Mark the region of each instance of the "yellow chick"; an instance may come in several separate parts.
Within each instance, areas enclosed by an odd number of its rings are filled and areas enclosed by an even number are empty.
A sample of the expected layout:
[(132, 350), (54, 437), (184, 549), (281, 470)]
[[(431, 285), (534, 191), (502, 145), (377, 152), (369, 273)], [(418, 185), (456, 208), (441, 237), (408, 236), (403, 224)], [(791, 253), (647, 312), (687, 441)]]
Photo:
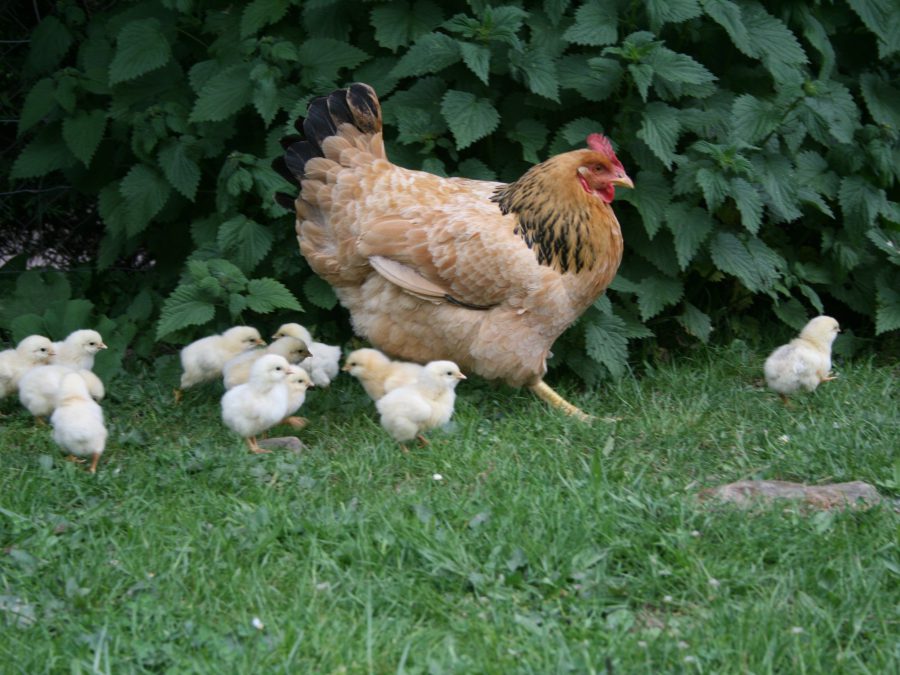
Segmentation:
[(377, 349), (363, 348), (351, 352), (345, 359), (342, 370), (357, 378), (370, 398), (377, 401), (389, 391), (416, 382), (424, 366), (409, 362), (393, 361)]
[(0, 352), (0, 399), (17, 392), (20, 378), (31, 368), (49, 363), (55, 355), (52, 341), (47, 337), (36, 335), (31, 335), (20, 341), (15, 349), (10, 349)]
[(258, 330), (249, 326), (237, 326), (227, 330), (223, 333), (199, 339), (189, 344), (180, 351), (180, 358), (183, 370), (180, 383), (180, 389), (176, 393), (176, 398), (180, 398), (180, 391), (200, 383), (221, 377), (223, 368), (227, 361), (246, 351), (265, 344)]
[(835, 379), (831, 374), (831, 346), (840, 331), (839, 323), (833, 318), (828, 316), (818, 316), (807, 323), (797, 338), (773, 351), (764, 364), (765, 379), (769, 387), (780, 395), (783, 401), (787, 402), (787, 396), (802, 388), (808, 391), (814, 391), (821, 382)]
[(104, 451), (108, 434), (104, 421), (102, 409), (92, 398), (85, 380), (79, 372), (71, 371), (62, 378), (55, 409), (50, 419), (53, 429), (53, 440), (71, 455), (78, 457), (92, 457), (89, 472), (95, 473), (101, 455)]
[(79, 370), (63, 365), (53, 365), (35, 367), (25, 373), (19, 381), (19, 398), (21, 403), (34, 416), (39, 420), (50, 415), (54, 411), (63, 380), (69, 374), (74, 372), (81, 376), (92, 398), (96, 401), (102, 400), (105, 395), (105, 388), (99, 377), (91, 371), (86, 369)]
[(229, 389), (248, 381), (253, 363), (266, 354), (277, 354), (282, 356), (291, 364), (298, 364), (311, 355), (306, 343), (296, 337), (282, 336), (263, 349), (255, 349), (242, 353), (226, 362), (223, 368), (223, 380), (225, 388)]
[(282, 422), (288, 424), (297, 429), (303, 428), (308, 422), (307, 418), (293, 416), (298, 411), (305, 401), (307, 391), (315, 386), (307, 372), (301, 367), (296, 367), (295, 372), (289, 374), (286, 380), (288, 391), (288, 404), (286, 416)]
[(298, 323), (287, 323), (282, 325), (274, 335), (273, 340), (285, 336), (291, 336), (303, 340), (308, 347), (311, 355), (299, 364), (309, 375), (314, 385), (320, 387), (327, 387), (338, 374), (341, 355), (340, 347), (315, 341), (307, 329)]
[(296, 371), (296, 367), (290, 365), (284, 357), (274, 354), (268, 354), (263, 356), (253, 364), (248, 382), (236, 386), (225, 393), (221, 400), (222, 419), (226, 426), (246, 440), (251, 452), (257, 454), (270, 452), (258, 446), (256, 436), (270, 428), (285, 418), (288, 412), (289, 394), (285, 379), (292, 373)]
[(455, 389), (460, 380), (467, 379), (453, 361), (434, 361), (425, 365), (415, 383), (394, 389), (376, 401), (382, 427), (401, 445), (401, 449), (406, 452), (405, 442), (417, 437), (421, 443), (427, 444), (427, 440), (421, 434), (425, 431), (446, 424), (452, 416), (455, 402)]
[(76, 369), (82, 369), (91, 370), (94, 365), (95, 355), (101, 350), (107, 348), (100, 334), (93, 330), (83, 329), (72, 332), (61, 342), (54, 343), (55, 356), (52, 360), (53, 364), (66, 366)]

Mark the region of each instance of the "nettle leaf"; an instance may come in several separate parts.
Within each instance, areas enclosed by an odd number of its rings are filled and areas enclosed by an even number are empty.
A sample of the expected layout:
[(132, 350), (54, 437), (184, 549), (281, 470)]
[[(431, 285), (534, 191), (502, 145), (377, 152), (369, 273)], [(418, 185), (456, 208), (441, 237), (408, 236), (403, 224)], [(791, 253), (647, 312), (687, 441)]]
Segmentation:
[(850, 228), (861, 233), (865, 232), (875, 223), (877, 216), (884, 208), (886, 201), (886, 196), (884, 191), (875, 187), (861, 176), (847, 176), (841, 182), (838, 197), (845, 223)]
[(674, 84), (693, 84), (698, 85), (710, 83), (717, 79), (707, 68), (687, 54), (681, 54), (661, 46), (653, 50), (643, 61), (652, 67), (656, 77)]
[(795, 298), (792, 297), (785, 300), (779, 300), (772, 305), (773, 313), (784, 323), (798, 331), (802, 329), (809, 319), (807, 311), (803, 304)]
[(760, 58), (773, 74), (777, 76), (781, 74), (783, 66), (798, 66), (806, 64), (808, 60), (799, 42), (793, 33), (784, 23), (767, 12), (761, 5), (754, 3), (746, 3), (741, 6), (743, 22), (751, 38), (751, 42), (754, 52), (753, 56)]
[(640, 129), (637, 132), (637, 136), (643, 140), (654, 154), (662, 161), (666, 168), (670, 168), (677, 157), (675, 150), (681, 128), (677, 110), (663, 103), (653, 102), (645, 106)]
[(211, 77), (203, 84), (189, 118), (190, 122), (220, 121), (232, 116), (251, 101), (253, 83), (250, 77), (251, 64), (240, 64), (233, 66), (227, 67)]
[(784, 118), (783, 112), (771, 102), (762, 100), (748, 94), (744, 94), (735, 98), (732, 108), (732, 127), (739, 138), (749, 143), (753, 143), (765, 137), (779, 127)]
[(241, 16), (240, 29), (240, 34), (242, 38), (255, 34), (264, 26), (276, 23), (286, 15), (289, 5), (289, 0), (252, 0), (245, 7)]
[(62, 136), (68, 148), (85, 166), (89, 166), (99, 144), (103, 137), (106, 126), (107, 118), (106, 112), (102, 110), (95, 110), (87, 112), (83, 111), (76, 112), (73, 116), (63, 119)]
[(337, 297), (332, 287), (326, 281), (315, 275), (308, 277), (303, 286), (304, 295), (313, 305), (326, 310), (331, 310), (337, 305)]
[(651, 29), (655, 32), (666, 23), (680, 23), (701, 16), (702, 10), (698, 0), (648, 0), (644, 4), (650, 21)]
[(25, 61), (27, 70), (33, 73), (47, 73), (55, 69), (61, 62), (73, 43), (73, 39), (68, 29), (56, 16), (50, 15), (41, 21), (31, 34), (28, 54)]
[(610, 97), (616, 90), (621, 82), (623, 69), (617, 60), (601, 57), (587, 59), (580, 55), (567, 55), (559, 59), (557, 69), (559, 74), (558, 83), (561, 88), (575, 90), (588, 101), (595, 102), (603, 101)]
[(712, 212), (722, 204), (729, 193), (729, 183), (728, 178), (718, 171), (703, 167), (698, 170), (695, 177), (696, 183), (700, 187), (708, 207)]
[(489, 166), (479, 159), (473, 158), (468, 158), (459, 163), (458, 168), (458, 175), (464, 177), (477, 180), (490, 181), (496, 181), (497, 177), (495, 172)]
[(784, 261), (760, 240), (752, 238), (747, 246), (736, 235), (726, 232), (720, 232), (711, 240), (710, 251), (714, 264), (722, 271), (737, 277), (752, 293), (767, 290), (777, 280), (779, 268)]
[(629, 64), (627, 68), (643, 100), (646, 101), (649, 94), (649, 89), (652, 82), (654, 73), (652, 67), (648, 64)]
[(519, 71), (523, 77), (530, 91), (553, 101), (559, 102), (559, 80), (555, 61), (551, 55), (540, 49), (527, 49), (523, 51), (510, 51), (510, 61)]
[(164, 177), (147, 165), (137, 163), (122, 180), (119, 186), (120, 191), (125, 200), (129, 215), (127, 234), (133, 236), (143, 231), (152, 218), (160, 212), (168, 200), (171, 192), (171, 187)]
[[(879, 278), (877, 285), (876, 304), (876, 335), (880, 335), (889, 331), (900, 329), (900, 294), (897, 283), (891, 284), (886, 281), (887, 274)], [(895, 282), (897, 281), (895, 274)]]
[(748, 56), (756, 56), (757, 51), (751, 44), (750, 33), (744, 24), (740, 7), (730, 0), (701, 0), (705, 13), (717, 23), (723, 27), (738, 50)]
[(274, 279), (266, 277), (250, 280), (247, 285), (246, 303), (248, 308), (257, 313), (267, 313), (277, 309), (288, 309), (296, 311), (303, 311), (301, 306), (291, 292), (280, 282)]
[[(813, 113), (821, 119), (831, 136), (841, 143), (852, 143), (855, 131), (860, 127), (859, 116), (859, 110), (849, 90), (841, 84), (834, 82), (817, 82), (818, 95), (814, 97), (806, 97), (803, 102)], [(827, 139), (818, 138), (818, 140), (827, 142)]]
[(375, 40), (382, 46), (393, 51), (405, 46), (421, 35), (429, 32), (442, 23), (444, 19), (443, 12), (439, 5), (427, 0), (420, 0), (413, 5), (401, 2), (394, 2), (376, 7), (372, 11), (370, 16), (371, 24), (375, 31)]
[(20, 135), (38, 123), (54, 109), (57, 104), (55, 96), (55, 82), (50, 78), (43, 78), (36, 83), (26, 96), (20, 113), (17, 133)]
[(642, 320), (646, 321), (660, 313), (666, 306), (673, 305), (681, 300), (684, 290), (682, 282), (675, 279), (659, 276), (643, 278), (638, 284), (637, 297), (638, 306)]
[(183, 140), (173, 139), (164, 145), (158, 154), (158, 160), (165, 176), (172, 186), (189, 200), (194, 201), (201, 177), (201, 172), (199, 166), (189, 155), (188, 146)]
[(192, 325), (202, 325), (212, 320), (215, 313), (215, 308), (213, 304), (204, 299), (202, 291), (193, 284), (182, 284), (177, 287), (164, 302), (161, 311), (160, 318), (157, 324), (156, 336), (157, 340), (176, 331)]
[(512, 130), (508, 131), (506, 135), (509, 139), (519, 143), (522, 147), (522, 158), (529, 163), (535, 164), (540, 162), (538, 152), (545, 147), (548, 139), (549, 131), (546, 125), (539, 121), (530, 118), (518, 121)]
[(242, 215), (239, 215), (224, 222), (219, 226), (217, 242), (221, 250), (229, 252), (231, 257), (243, 271), (249, 272), (262, 260), (271, 249), (275, 237), (268, 228)]
[(860, 79), (861, 91), (867, 107), (872, 117), (877, 123), (897, 130), (900, 129), (900, 90), (894, 87), (879, 76), (867, 72)]
[(708, 342), (712, 329), (710, 317), (692, 304), (685, 302), (682, 314), (677, 317), (677, 320), (688, 333), (698, 338), (704, 343)]
[(650, 238), (654, 238), (665, 220), (667, 211), (671, 198), (671, 187), (666, 177), (661, 172), (648, 170), (639, 172), (635, 179), (635, 184), (640, 187), (633, 190), (623, 189), (615, 195), (617, 199), (631, 203), (635, 206), (641, 216), (644, 228)]
[(673, 234), (677, 259), (681, 269), (686, 270), (702, 244), (706, 241), (715, 224), (707, 211), (698, 207), (691, 207), (681, 203), (673, 203), (666, 209), (666, 221), (668, 228)]
[[(129, 220), (129, 213), (126, 200), (120, 191), (118, 181), (104, 187), (100, 192), (98, 198), (98, 211), (101, 218), (107, 227), (107, 232), (124, 236), (127, 231)], [(110, 240), (110, 244), (115, 243)]]
[(498, 127), (500, 120), (499, 114), (489, 99), (479, 98), (470, 93), (456, 90), (448, 90), (444, 95), (441, 105), (441, 111), (455, 139), (457, 149), (463, 149), (478, 140), (488, 135)]
[(731, 179), (730, 188), (730, 195), (734, 200), (741, 215), (742, 225), (753, 234), (757, 233), (762, 222), (763, 208), (763, 201), (756, 187), (746, 180), (740, 177), (736, 177)]
[(490, 48), (484, 45), (467, 42), (459, 42), (458, 44), (464, 62), (471, 71), (485, 84), (489, 84), (489, 72), (490, 68), (491, 52)]
[(883, 58), (897, 51), (900, 47), (900, 38), (897, 34), (898, 22), (895, 4), (889, 0), (848, 0), (848, 4), (859, 17), (870, 31), (879, 37), (879, 55)]
[(605, 366), (614, 378), (620, 378), (625, 374), (627, 359), (628, 330), (625, 321), (613, 314), (597, 313), (591, 319), (585, 330), (585, 344), (588, 355), (595, 361)]
[(576, 11), (574, 24), (568, 28), (563, 35), (564, 39), (571, 43), (589, 46), (601, 46), (615, 43), (618, 38), (617, 26), (618, 22), (617, 8), (615, 0), (588, 0)]
[(802, 214), (799, 208), (798, 190), (793, 166), (788, 158), (778, 154), (756, 155), (753, 160), (756, 171), (768, 199), (767, 204), (773, 218), (782, 222), (789, 222), (798, 219)]
[(109, 83), (113, 85), (134, 79), (144, 74), (162, 67), (168, 63), (172, 55), (170, 46), (159, 21), (154, 18), (147, 18), (126, 23), (118, 33), (116, 41), (117, 46), (109, 69)]
[(320, 78), (331, 80), (337, 77), (339, 71), (345, 68), (354, 68), (370, 58), (368, 53), (343, 41), (330, 38), (312, 38), (304, 41), (298, 48), (298, 62), (313, 73), (304, 73), (305, 76), (313, 75)]
[(44, 130), (28, 143), (16, 159), (10, 172), (10, 178), (15, 179), (33, 178), (43, 176), (53, 171), (69, 167), (77, 160), (68, 150), (61, 138), (55, 132), (48, 129)]
[(403, 77), (414, 76), (437, 72), (460, 61), (461, 57), (461, 52), (459, 44), (454, 38), (442, 33), (433, 32), (422, 36), (407, 51), (392, 71), (393, 75), (397, 77)]

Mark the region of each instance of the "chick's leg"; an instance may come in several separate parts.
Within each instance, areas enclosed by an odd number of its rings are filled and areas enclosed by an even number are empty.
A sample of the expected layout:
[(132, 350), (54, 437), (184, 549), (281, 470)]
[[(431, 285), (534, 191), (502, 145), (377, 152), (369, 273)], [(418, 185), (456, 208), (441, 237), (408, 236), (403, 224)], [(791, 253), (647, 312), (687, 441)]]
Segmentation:
[(100, 457), (100, 453), (94, 453), (92, 456), (92, 460), (91, 464), (89, 468), (89, 472), (93, 474), (96, 473), (97, 468)]
[(246, 439), (249, 448), (251, 453), (258, 454), (269, 454), (271, 451), (265, 449), (259, 446), (255, 437), (250, 437)]
[(537, 396), (547, 402), (553, 407), (559, 409), (568, 415), (575, 417), (581, 421), (590, 423), (594, 421), (595, 417), (586, 413), (576, 406), (567, 401), (542, 380), (530, 387)]
[(305, 427), (308, 423), (308, 419), (303, 417), (290, 416), (282, 420), (282, 424), (287, 424), (296, 429), (301, 429)]

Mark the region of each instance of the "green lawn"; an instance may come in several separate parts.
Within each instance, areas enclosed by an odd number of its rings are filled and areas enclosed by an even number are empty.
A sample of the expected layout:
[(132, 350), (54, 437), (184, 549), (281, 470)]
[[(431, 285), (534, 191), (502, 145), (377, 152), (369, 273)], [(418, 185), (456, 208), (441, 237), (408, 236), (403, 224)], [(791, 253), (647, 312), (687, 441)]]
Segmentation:
[(181, 405), (171, 403), (172, 381), (116, 379), (104, 404), (111, 433), (97, 476), (61, 459), (46, 427), (35, 427), (14, 401), (2, 401), (0, 515), (0, 656), (1, 672), (410, 673), (679, 673), (889, 673), (900, 668), (898, 518), (891, 504), (864, 511), (810, 513), (787, 503), (748, 511), (696, 502), (701, 488), (750, 477), (812, 482), (869, 481), (889, 498), (900, 495), (898, 369), (863, 361), (837, 364), (841, 376), (788, 408), (760, 386), (762, 355), (739, 346), (701, 351), (587, 394), (561, 387), (583, 409), (621, 421), (588, 426), (550, 411), (527, 393), (463, 381), (452, 427), (431, 434), (432, 445), (404, 456), (383, 432), (358, 383), (343, 375), (329, 390), (311, 392), (303, 412), (312, 423), (298, 434), (307, 449), (255, 457), (219, 422), (218, 386), (188, 392)]

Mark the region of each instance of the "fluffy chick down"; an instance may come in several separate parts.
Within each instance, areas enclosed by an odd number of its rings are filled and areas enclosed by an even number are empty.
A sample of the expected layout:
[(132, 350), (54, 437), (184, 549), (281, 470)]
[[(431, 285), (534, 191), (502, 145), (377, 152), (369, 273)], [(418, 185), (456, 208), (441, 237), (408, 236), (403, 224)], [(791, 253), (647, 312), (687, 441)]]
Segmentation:
[(821, 382), (834, 379), (831, 373), (831, 347), (840, 330), (839, 324), (834, 318), (827, 316), (819, 316), (808, 322), (797, 338), (773, 351), (764, 363), (764, 374), (768, 386), (783, 397), (803, 389), (809, 391), (815, 390)]
[(95, 473), (101, 455), (105, 449), (108, 434), (104, 421), (103, 409), (94, 401), (80, 372), (72, 370), (63, 377), (60, 385), (55, 409), (50, 419), (53, 429), (53, 439), (59, 446), (73, 456), (91, 458), (90, 472)]

